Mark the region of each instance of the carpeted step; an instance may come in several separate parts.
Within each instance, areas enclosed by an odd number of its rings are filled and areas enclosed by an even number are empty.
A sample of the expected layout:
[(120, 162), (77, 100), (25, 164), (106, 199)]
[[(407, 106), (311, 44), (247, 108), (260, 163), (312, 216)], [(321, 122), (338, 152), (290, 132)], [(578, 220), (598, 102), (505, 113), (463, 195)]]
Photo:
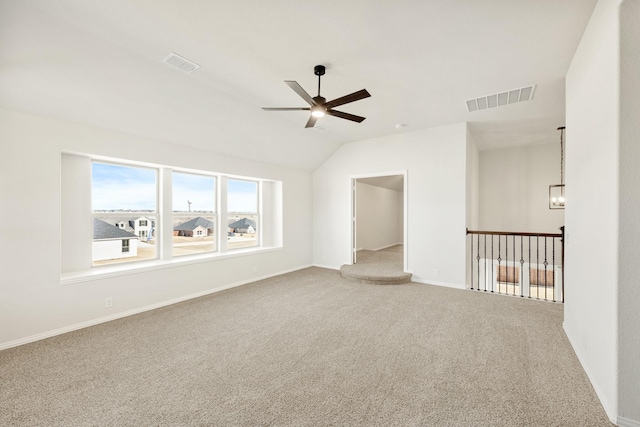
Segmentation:
[(399, 271), (384, 264), (354, 264), (352, 265), (343, 265), (340, 269), (341, 276), (346, 279), (356, 282), (367, 284), (390, 285), (407, 283), (411, 282), (412, 274)]

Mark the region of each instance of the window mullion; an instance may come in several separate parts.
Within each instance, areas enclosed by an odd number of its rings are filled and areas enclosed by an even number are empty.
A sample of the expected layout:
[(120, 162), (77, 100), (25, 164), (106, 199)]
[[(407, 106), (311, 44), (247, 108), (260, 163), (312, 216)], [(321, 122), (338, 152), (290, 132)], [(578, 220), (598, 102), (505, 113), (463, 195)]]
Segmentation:
[(257, 198), (257, 202), (256, 206), (258, 207), (257, 218), (257, 227), (258, 235), (257, 233), (258, 245), (259, 247), (263, 245), (263, 228), (262, 224), (263, 220), (263, 207), (262, 203), (263, 185), (263, 181), (259, 181), (258, 184)]
[(228, 208), (227, 210), (228, 202), (228, 180), (227, 176), (221, 175), (218, 181), (218, 208), (219, 212), (218, 216), (220, 233), (218, 233), (220, 253), (226, 253), (228, 250)]
[(169, 260), (172, 258), (172, 247), (173, 243), (172, 238), (173, 233), (172, 218), (172, 180), (173, 170), (169, 168), (160, 168), (160, 182), (159, 189), (160, 193), (159, 202), (159, 212), (161, 228), (158, 243), (160, 251), (160, 259)]

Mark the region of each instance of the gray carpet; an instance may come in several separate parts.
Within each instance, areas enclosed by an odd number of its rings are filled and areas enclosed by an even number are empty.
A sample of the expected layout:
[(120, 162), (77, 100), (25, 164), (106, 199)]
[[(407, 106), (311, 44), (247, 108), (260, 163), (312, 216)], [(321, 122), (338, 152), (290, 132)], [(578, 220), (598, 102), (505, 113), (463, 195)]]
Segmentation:
[(561, 328), (563, 305), (524, 300), (412, 283), (393, 286), (364, 285), (342, 279), (337, 271), (311, 268), (0, 352), (0, 425), (5, 426), (310, 426), (314, 425), (393, 426), (611, 426)]
[(412, 277), (412, 273), (405, 273), (403, 267), (403, 245), (396, 245), (391, 247), (376, 251), (366, 250), (361, 250), (357, 252), (357, 260), (356, 264), (348, 264), (341, 266), (340, 271), (342, 277), (356, 282), (368, 284), (379, 284), (384, 285), (409, 283)]

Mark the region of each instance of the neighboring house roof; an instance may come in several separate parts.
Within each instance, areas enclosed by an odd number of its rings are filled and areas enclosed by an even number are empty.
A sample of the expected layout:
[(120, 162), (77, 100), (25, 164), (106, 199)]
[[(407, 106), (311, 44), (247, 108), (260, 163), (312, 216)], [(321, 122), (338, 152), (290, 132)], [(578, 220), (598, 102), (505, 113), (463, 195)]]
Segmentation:
[(208, 229), (210, 228), (214, 228), (214, 223), (211, 221), (201, 217), (197, 217), (188, 221), (175, 227), (174, 226), (174, 230), (179, 231), (192, 231), (200, 226)]
[(243, 218), (239, 220), (232, 223), (227, 226), (230, 228), (247, 228), (250, 226), (254, 228), (256, 227), (256, 222), (247, 218)]
[(121, 229), (104, 221), (94, 218), (93, 221), (93, 240), (107, 239), (130, 238), (138, 238), (135, 234), (129, 232)]

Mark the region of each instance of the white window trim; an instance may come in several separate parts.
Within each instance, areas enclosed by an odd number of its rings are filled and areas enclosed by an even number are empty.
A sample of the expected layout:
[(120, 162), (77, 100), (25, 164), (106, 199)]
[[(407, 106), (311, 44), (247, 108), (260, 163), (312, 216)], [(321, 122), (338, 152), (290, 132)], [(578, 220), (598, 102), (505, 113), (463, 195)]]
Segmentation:
[[(256, 182), (256, 206), (257, 212), (234, 212), (234, 214), (256, 216), (256, 223), (257, 231), (256, 240), (256, 244), (247, 248), (251, 248), (262, 247), (262, 195), (262, 180), (246, 178), (240, 178), (229, 176), (227, 177), (237, 181), (241, 181)], [(245, 248), (238, 248), (228, 249), (226, 250), (234, 252)], [(228, 206), (224, 206), (227, 208), (227, 215), (229, 214), (228, 210)], [(228, 226), (229, 225), (225, 226), (225, 230), (228, 230)], [(224, 193), (228, 195), (228, 190)], [(228, 181), (226, 184), (228, 189)]]
[[(208, 173), (201, 171), (184, 170), (175, 168), (166, 168), (171, 170), (171, 208), (170, 212), (171, 224), (173, 224), (173, 220), (177, 218), (192, 218), (198, 216), (205, 217), (213, 217), (214, 227), (214, 249), (205, 251), (199, 254), (183, 255), (173, 255), (173, 242), (171, 242), (171, 258), (181, 258), (208, 254), (219, 253), (220, 251), (220, 236), (218, 215), (219, 207), (219, 201), (218, 194), (220, 190), (219, 188), (220, 174)], [(214, 208), (213, 212), (206, 213), (190, 212), (173, 212), (173, 174), (175, 173), (207, 177), (214, 179)], [(199, 236), (208, 236), (208, 234), (200, 234)], [(171, 231), (173, 234), (173, 226), (171, 226)]]
[[(92, 210), (91, 216), (98, 219), (103, 218), (119, 218), (126, 216), (133, 218), (134, 222), (138, 222), (139, 227), (148, 227), (148, 221), (156, 222), (160, 221), (162, 217), (159, 207), (161, 179), (161, 166), (142, 165), (131, 162), (110, 160), (106, 160), (95, 158), (91, 158), (92, 168), (94, 163), (106, 165), (152, 170), (155, 175), (155, 206), (153, 212), (145, 211), (110, 212), (110, 211), (101, 212)], [(117, 263), (127, 265), (135, 263), (158, 259), (160, 256), (159, 246), (162, 236), (156, 232), (156, 239), (154, 257), (149, 259), (139, 260), (121, 261)], [(146, 230), (139, 230), (137, 233), (134, 226), (134, 232), (137, 236), (139, 241), (147, 239), (147, 235)], [(91, 269), (102, 268), (104, 265), (93, 265), (93, 252)], [(142, 217), (146, 219), (147, 225), (141, 225), (138, 219)], [(93, 184), (93, 176), (91, 180)]]
[[(111, 164), (128, 167), (140, 167), (156, 169), (156, 212), (134, 212), (145, 216), (156, 223), (157, 243), (156, 258), (152, 259), (93, 266), (83, 270), (61, 273), (59, 282), (63, 285), (103, 279), (103, 278), (123, 276), (161, 269), (180, 267), (185, 265), (219, 261), (226, 259), (282, 250), (281, 238), (276, 246), (265, 246), (262, 238), (263, 232), (262, 203), (262, 182), (279, 182), (274, 180), (175, 167), (83, 154), (75, 152), (62, 153), (87, 158), (92, 162)], [(171, 221), (173, 215), (171, 203), (166, 202), (172, 198), (171, 176), (173, 171), (214, 177), (216, 181), (216, 213), (214, 213), (217, 229), (226, 231), (217, 233), (216, 250), (199, 254), (175, 256), (171, 253), (172, 241), (166, 234), (167, 228), (172, 230)], [(257, 246), (227, 250), (227, 226), (222, 227), (223, 218), (226, 222), (227, 198), (226, 179), (246, 180), (257, 183), (258, 211), (257, 215), (258, 223)], [(107, 216), (111, 213), (91, 211), (90, 219), (99, 216)], [(119, 213), (113, 213), (115, 217)], [(162, 225), (167, 223), (169, 227)]]
[(188, 255), (176, 257), (169, 260), (140, 261), (121, 264), (115, 264), (96, 267), (89, 270), (61, 274), (60, 285), (68, 285), (105, 279), (105, 278), (118, 277), (163, 269), (168, 269), (181, 267), (187, 265), (219, 261), (227, 259), (283, 250), (282, 246), (276, 247), (262, 247), (258, 248), (254, 247), (237, 249), (223, 254), (210, 252), (205, 254), (197, 255)]

